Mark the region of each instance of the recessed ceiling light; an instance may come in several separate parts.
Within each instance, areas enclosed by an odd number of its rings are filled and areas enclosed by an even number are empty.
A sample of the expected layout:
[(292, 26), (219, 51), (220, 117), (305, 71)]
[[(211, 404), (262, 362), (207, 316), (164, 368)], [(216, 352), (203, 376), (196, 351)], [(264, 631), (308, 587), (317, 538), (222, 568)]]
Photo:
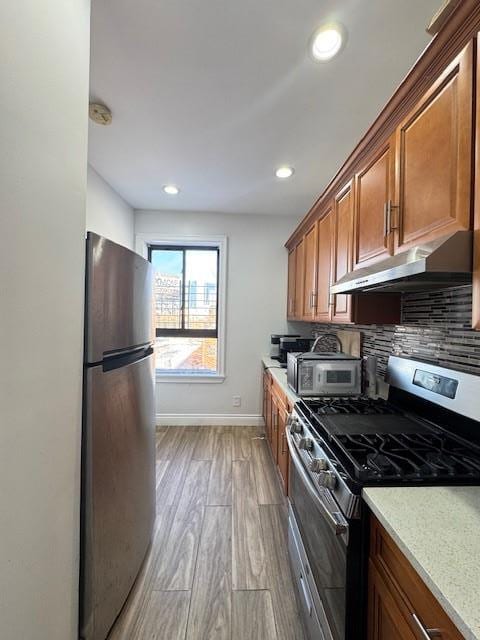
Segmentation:
[(346, 36), (346, 31), (340, 24), (329, 23), (323, 25), (316, 30), (311, 39), (310, 44), (310, 50), (311, 54), (315, 60), (324, 62), (329, 60), (338, 54), (345, 42)]
[(163, 190), (166, 194), (171, 195), (178, 195), (179, 191), (179, 189), (177, 186), (173, 185), (165, 185), (163, 188)]
[(294, 168), (287, 166), (283, 166), (276, 169), (275, 174), (277, 178), (284, 179), (288, 178), (292, 176), (294, 172)]

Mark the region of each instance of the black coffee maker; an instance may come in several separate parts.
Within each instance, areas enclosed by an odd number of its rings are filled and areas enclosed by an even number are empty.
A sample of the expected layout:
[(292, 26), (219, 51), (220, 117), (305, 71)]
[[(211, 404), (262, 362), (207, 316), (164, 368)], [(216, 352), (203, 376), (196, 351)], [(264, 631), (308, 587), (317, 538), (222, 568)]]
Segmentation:
[(287, 364), (287, 354), (290, 352), (309, 352), (313, 343), (313, 338), (304, 338), (300, 336), (295, 337), (284, 337), (280, 338), (279, 351), (279, 355), (278, 359), (281, 366), (286, 368)]
[(271, 340), (270, 357), (275, 360), (279, 360), (280, 354), (280, 340), (283, 338), (300, 338), (300, 334), (271, 334)]

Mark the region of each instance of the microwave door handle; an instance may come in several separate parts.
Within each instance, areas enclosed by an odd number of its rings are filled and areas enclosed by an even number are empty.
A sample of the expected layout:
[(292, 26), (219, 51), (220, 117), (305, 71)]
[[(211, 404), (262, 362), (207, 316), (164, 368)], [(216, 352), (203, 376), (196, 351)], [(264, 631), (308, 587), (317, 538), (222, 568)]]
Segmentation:
[(287, 430), (287, 441), (292, 462), (301, 478), (303, 484), (307, 490), (310, 496), (324, 516), (329, 525), (333, 528), (335, 535), (340, 535), (348, 533), (349, 527), (348, 523), (340, 512), (331, 512), (323, 502), (310, 478), (304, 469), (303, 464), (296, 450), (289, 432)]

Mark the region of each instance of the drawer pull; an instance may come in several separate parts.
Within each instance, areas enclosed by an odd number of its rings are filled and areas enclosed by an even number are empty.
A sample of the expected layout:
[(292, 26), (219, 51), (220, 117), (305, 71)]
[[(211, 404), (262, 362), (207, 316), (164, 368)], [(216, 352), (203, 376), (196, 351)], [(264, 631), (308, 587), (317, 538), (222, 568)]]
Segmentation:
[(418, 628), (424, 640), (431, 640), (434, 638), (441, 638), (442, 636), (440, 630), (436, 629), (429, 629), (425, 628), (421, 621), (415, 613), (412, 613), (412, 617)]

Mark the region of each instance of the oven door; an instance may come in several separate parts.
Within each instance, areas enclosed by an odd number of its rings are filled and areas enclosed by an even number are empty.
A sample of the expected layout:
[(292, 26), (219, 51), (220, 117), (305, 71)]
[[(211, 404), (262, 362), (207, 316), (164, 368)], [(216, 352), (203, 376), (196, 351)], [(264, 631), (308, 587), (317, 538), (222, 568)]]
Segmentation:
[(287, 431), (287, 437), (290, 451), (289, 492), (290, 503), (305, 551), (314, 585), (314, 601), (317, 591), (322, 611), (317, 615), (329, 627), (324, 630), (324, 636), (336, 640), (345, 640), (345, 628), (347, 565), (347, 551), (349, 535), (349, 525), (329, 491), (320, 487), (315, 486), (307, 472), (290, 435)]

